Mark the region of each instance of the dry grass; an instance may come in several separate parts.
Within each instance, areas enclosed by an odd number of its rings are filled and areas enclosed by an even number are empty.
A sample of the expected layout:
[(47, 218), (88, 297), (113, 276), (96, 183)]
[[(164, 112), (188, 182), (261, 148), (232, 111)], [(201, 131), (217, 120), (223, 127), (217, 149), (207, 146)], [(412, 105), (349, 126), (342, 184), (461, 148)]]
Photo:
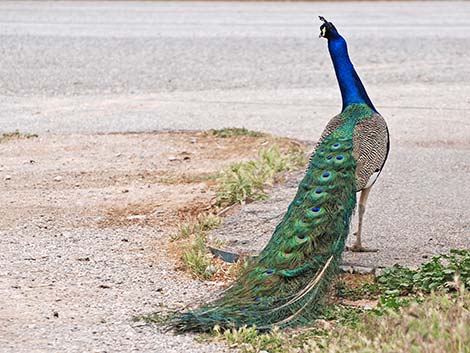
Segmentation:
[(429, 353), (470, 353), (470, 295), (462, 285), (457, 294), (439, 293), (433, 293), (421, 304), (415, 303), (398, 311), (389, 309), (381, 316), (371, 313), (364, 314), (362, 318), (352, 326), (334, 325), (327, 325), (328, 330), (313, 328), (307, 328), (300, 330), (273, 331), (269, 333), (258, 333), (254, 327), (223, 331), (216, 329), (214, 339), (226, 341), (233, 348), (237, 348), (242, 353), (258, 353), (264, 351), (272, 353), (298, 353), (302, 352), (317, 353)]
[(16, 131), (3, 133), (0, 137), (0, 143), (9, 142), (7, 141), (21, 139), (27, 139), (36, 138), (39, 136), (36, 134), (22, 133), (18, 130), (14, 130)]
[(458, 295), (451, 295), (446, 293), (438, 294), (434, 293), (421, 304), (415, 303), (408, 307), (402, 308), (398, 311), (389, 310), (382, 316), (368, 315), (356, 325), (355, 329), (343, 327), (337, 330), (322, 342), (310, 344), (309, 350), (313, 352), (329, 352), (333, 353), (352, 352), (384, 352), (405, 353), (416, 352), (439, 353), (443, 352), (450, 353), (465, 353), (470, 352), (470, 295), (462, 288)]
[(216, 179), (218, 185), (217, 200), (217, 205), (228, 205), (267, 198), (266, 188), (273, 185), (281, 173), (298, 169), (306, 165), (307, 159), (305, 152), (301, 147), (295, 146), (290, 146), (287, 150), (283, 150), (277, 145), (273, 145), (268, 148), (261, 148), (258, 153), (258, 158), (247, 162), (234, 163), (222, 171)]

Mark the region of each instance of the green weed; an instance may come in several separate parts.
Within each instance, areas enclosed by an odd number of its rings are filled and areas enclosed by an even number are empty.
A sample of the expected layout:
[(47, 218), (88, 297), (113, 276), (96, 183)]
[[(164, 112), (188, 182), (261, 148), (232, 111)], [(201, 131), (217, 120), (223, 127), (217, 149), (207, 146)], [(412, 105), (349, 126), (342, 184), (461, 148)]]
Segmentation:
[(470, 287), (470, 250), (451, 250), (449, 254), (444, 254), (433, 257), (429, 262), (425, 263), (415, 270), (396, 265), (384, 270), (381, 276), (377, 277), (377, 283), (380, 289), (386, 294), (393, 295), (404, 295), (421, 293), (429, 293), (434, 290), (453, 291), (456, 289), (451, 285), (456, 275), (468, 290)]
[(171, 240), (173, 241), (192, 238), (189, 245), (184, 250), (181, 257), (184, 268), (195, 277), (201, 280), (208, 279), (217, 272), (217, 268), (213, 266), (211, 261), (212, 257), (208, 252), (205, 244), (207, 236), (207, 232), (219, 226), (223, 219), (213, 214), (201, 214), (193, 221), (185, 222), (181, 224), (179, 231)]
[(225, 330), (225, 331), (216, 326), (214, 329), (216, 339), (220, 340), (222, 339), (227, 341), (231, 348), (238, 348), (241, 353), (257, 353), (261, 351), (267, 351), (271, 353), (279, 352), (283, 352), (284, 338), (278, 329), (274, 329), (269, 333), (259, 333), (255, 327), (244, 327), (237, 329)]
[(170, 238), (171, 241), (175, 241), (189, 238), (191, 235), (202, 236), (202, 233), (209, 231), (218, 227), (222, 222), (222, 218), (217, 216), (213, 214), (199, 214), (195, 220), (185, 221), (181, 223), (179, 227), (178, 232)]
[(15, 139), (27, 139), (36, 138), (39, 136), (36, 134), (22, 133), (18, 130), (13, 131), (15, 132), (11, 132), (3, 133), (0, 137), (0, 143), (6, 142)]
[(354, 300), (365, 298), (379, 298), (379, 303), (377, 313), (382, 313), (384, 309), (393, 309), (397, 310), (403, 306), (407, 306), (414, 302), (422, 300), (422, 295), (437, 290), (446, 292), (455, 290), (453, 283), (455, 276), (458, 276), (460, 280), (467, 289), (470, 289), (470, 250), (451, 250), (449, 254), (444, 254), (433, 257), (429, 262), (425, 263), (416, 269), (412, 269), (397, 265), (384, 269), (381, 275), (376, 278), (376, 282), (372, 284), (368, 283), (356, 288), (350, 288), (340, 281), (336, 287), (336, 292), (337, 296)]
[(195, 238), (191, 243), (188, 249), (183, 252), (182, 257), (182, 261), (184, 266), (192, 275), (201, 280), (205, 280), (210, 278), (215, 272), (215, 268), (211, 267), (211, 257), (208, 253), (205, 244), (205, 237), (200, 235)]
[(162, 325), (167, 323), (168, 321), (168, 316), (166, 313), (154, 312), (154, 313), (138, 315), (133, 317), (132, 321), (136, 322), (141, 321), (148, 323)]
[(224, 169), (216, 179), (218, 184), (217, 201), (217, 205), (229, 205), (248, 201), (265, 199), (267, 196), (265, 189), (268, 186), (273, 184), (280, 173), (297, 169), (306, 164), (307, 159), (303, 150), (300, 147), (292, 148), (284, 154), (280, 149), (279, 146), (275, 145), (266, 149), (260, 149), (258, 159), (253, 161), (235, 163)]
[(245, 136), (260, 137), (265, 136), (265, 134), (260, 132), (249, 130), (245, 128), (224, 128), (222, 129), (217, 129), (219, 130), (213, 129), (212, 129), (208, 131), (213, 135), (218, 137), (225, 138), (236, 136)]
[(338, 304), (333, 305), (329, 305), (323, 308), (321, 318), (330, 321), (335, 320), (337, 324), (345, 326), (353, 327), (361, 320), (365, 310), (361, 308), (357, 307)]

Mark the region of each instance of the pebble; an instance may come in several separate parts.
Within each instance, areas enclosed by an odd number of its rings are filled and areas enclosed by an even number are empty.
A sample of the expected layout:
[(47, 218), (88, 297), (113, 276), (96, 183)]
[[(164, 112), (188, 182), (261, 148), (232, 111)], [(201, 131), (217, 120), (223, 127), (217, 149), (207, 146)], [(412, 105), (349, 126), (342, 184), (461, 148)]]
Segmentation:
[(61, 180), (64, 179), (60, 176), (55, 176), (53, 180), (57, 182), (63, 181)]
[(148, 217), (145, 215), (130, 215), (126, 217), (128, 218), (126, 219), (131, 220), (144, 220)]
[(211, 265), (209, 265), (205, 270), (206, 273), (211, 275), (216, 273), (217, 272), (217, 268), (215, 266)]
[(7, 180), (11, 180), (12, 179), (11, 175), (6, 175), (4, 179)]

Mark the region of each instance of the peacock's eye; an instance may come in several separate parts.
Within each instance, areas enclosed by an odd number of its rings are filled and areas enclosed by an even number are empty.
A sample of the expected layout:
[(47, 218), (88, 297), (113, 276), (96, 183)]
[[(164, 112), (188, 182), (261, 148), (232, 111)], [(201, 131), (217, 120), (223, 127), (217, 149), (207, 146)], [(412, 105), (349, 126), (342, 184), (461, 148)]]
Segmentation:
[(331, 175), (330, 174), (329, 172), (326, 172), (322, 174), (322, 177), (327, 178)]
[(270, 269), (265, 272), (267, 275), (270, 275), (274, 273), (274, 270), (272, 269)]
[(297, 236), (299, 238), (297, 239), (303, 240), (307, 238), (307, 235), (303, 234), (301, 234)]
[(335, 158), (338, 160), (343, 160), (344, 157), (341, 155), (339, 155)]
[(329, 160), (333, 159), (332, 158), (332, 155), (328, 155), (327, 158)]
[(321, 209), (317, 207), (313, 207), (311, 210), (316, 213), (317, 212), (321, 211), (319, 210)]
[(319, 188), (319, 190), (318, 188), (315, 192), (316, 194), (320, 194), (324, 191), (323, 190)]

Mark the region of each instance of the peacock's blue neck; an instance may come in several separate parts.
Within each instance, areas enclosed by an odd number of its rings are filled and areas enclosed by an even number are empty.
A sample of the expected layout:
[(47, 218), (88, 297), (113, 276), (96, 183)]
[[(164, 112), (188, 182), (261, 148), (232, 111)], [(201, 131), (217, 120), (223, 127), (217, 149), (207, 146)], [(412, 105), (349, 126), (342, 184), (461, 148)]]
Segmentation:
[(341, 92), (343, 104), (342, 111), (344, 111), (350, 104), (362, 103), (366, 104), (375, 111), (376, 110), (367, 94), (367, 93), (349, 57), (346, 42), (340, 35), (332, 39), (329, 39), (328, 44), (330, 55), (332, 59)]

